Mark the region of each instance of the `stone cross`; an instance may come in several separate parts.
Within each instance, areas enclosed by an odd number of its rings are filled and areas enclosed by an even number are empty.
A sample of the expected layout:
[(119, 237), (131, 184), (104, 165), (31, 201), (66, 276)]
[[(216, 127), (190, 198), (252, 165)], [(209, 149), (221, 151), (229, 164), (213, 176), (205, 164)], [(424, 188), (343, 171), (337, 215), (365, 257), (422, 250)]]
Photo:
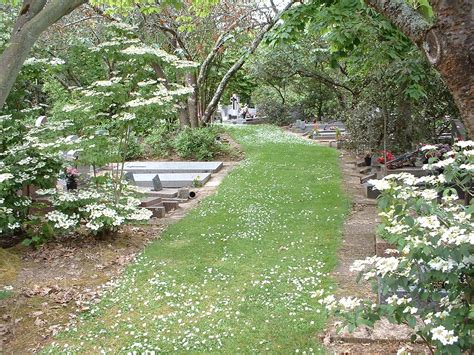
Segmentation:
[(240, 110), (239, 109), (239, 99), (237, 95), (235, 94), (233, 94), (230, 100), (232, 104), (232, 109), (236, 111)]

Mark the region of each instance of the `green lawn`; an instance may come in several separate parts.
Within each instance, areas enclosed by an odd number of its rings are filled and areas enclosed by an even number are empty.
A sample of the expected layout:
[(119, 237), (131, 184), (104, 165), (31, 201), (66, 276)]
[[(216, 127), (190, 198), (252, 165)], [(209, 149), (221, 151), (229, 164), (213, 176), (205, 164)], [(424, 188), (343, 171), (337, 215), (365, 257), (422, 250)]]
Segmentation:
[(322, 353), (323, 349), (314, 335), (325, 327), (326, 318), (322, 313), (315, 292), (332, 287), (328, 274), (336, 264), (336, 251), (339, 244), (341, 229), (348, 202), (342, 191), (336, 150), (315, 145), (271, 127), (259, 126), (231, 129), (231, 133), (243, 146), (247, 159), (232, 171), (219, 188), (218, 193), (205, 201), (182, 220), (171, 226), (163, 236), (146, 248), (135, 264), (131, 265), (117, 284), (92, 311), (82, 316), (76, 328), (61, 334), (46, 351), (97, 353), (102, 350), (108, 353), (143, 352), (147, 350), (159, 352), (187, 352), (248, 353), (269, 351), (276, 353)]

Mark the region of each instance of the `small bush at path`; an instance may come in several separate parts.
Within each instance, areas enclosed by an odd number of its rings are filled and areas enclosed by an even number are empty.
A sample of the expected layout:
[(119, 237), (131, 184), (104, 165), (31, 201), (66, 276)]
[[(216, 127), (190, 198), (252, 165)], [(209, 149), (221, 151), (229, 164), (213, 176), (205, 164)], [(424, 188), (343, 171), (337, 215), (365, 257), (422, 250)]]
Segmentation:
[(243, 146), (248, 158), (226, 178), (215, 195), (207, 199), (183, 219), (170, 227), (161, 239), (150, 245), (98, 305), (82, 316), (77, 325), (59, 336), (45, 352), (119, 353), (152, 351), (161, 352), (187, 352), (247, 353), (269, 351), (275, 353), (321, 353), (316, 334), (324, 328), (326, 320), (318, 300), (321, 290), (330, 291), (331, 281), (328, 274), (336, 264), (336, 251), (340, 238), (341, 227), (348, 204), (341, 190), (341, 178), (337, 160), (337, 151), (315, 145), (271, 127), (234, 128), (231, 133)]

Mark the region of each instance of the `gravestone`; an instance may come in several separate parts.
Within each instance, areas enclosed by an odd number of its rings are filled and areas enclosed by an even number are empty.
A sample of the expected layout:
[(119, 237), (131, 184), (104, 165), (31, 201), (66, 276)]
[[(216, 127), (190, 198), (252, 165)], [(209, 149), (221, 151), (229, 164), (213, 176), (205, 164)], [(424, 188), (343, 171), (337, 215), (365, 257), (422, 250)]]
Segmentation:
[(135, 181), (134, 176), (132, 172), (126, 172), (124, 175), (124, 179), (128, 181), (132, 184), (134, 185), (136, 184)]
[(371, 184), (368, 182), (367, 182), (363, 184), (364, 192), (365, 197), (369, 199), (376, 199), (381, 193), (379, 190), (375, 189), (375, 187)]
[(156, 175), (152, 180), (153, 186), (153, 190), (155, 191), (159, 191), (163, 189), (163, 188), (159, 175)]
[(229, 111), (229, 119), (235, 119), (239, 117), (240, 115), (240, 101), (239, 97), (235, 94), (232, 94), (231, 98), (230, 99), (231, 107)]
[(466, 140), (467, 134), (466, 135), (466, 130), (463, 123), (459, 119), (455, 119), (451, 121), (452, 127), (452, 137), (458, 140)]

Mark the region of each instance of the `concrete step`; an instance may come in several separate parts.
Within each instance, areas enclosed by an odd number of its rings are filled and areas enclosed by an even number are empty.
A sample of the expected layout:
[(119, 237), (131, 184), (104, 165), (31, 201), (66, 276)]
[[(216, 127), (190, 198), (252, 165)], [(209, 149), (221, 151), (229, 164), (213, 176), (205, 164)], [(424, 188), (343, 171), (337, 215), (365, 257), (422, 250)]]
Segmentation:
[(162, 203), (166, 210), (166, 212), (168, 212), (172, 210), (179, 208), (179, 202), (176, 200), (171, 200), (167, 199), (169, 200), (163, 200)]
[(162, 202), (162, 198), (157, 196), (153, 196), (151, 197), (146, 197), (143, 199), (142, 200), (140, 206), (143, 207), (147, 207), (159, 204)]
[(146, 207), (146, 208), (153, 213), (153, 217), (157, 218), (161, 218), (165, 217), (166, 214), (166, 210), (165, 206), (161, 205), (155, 205)]

